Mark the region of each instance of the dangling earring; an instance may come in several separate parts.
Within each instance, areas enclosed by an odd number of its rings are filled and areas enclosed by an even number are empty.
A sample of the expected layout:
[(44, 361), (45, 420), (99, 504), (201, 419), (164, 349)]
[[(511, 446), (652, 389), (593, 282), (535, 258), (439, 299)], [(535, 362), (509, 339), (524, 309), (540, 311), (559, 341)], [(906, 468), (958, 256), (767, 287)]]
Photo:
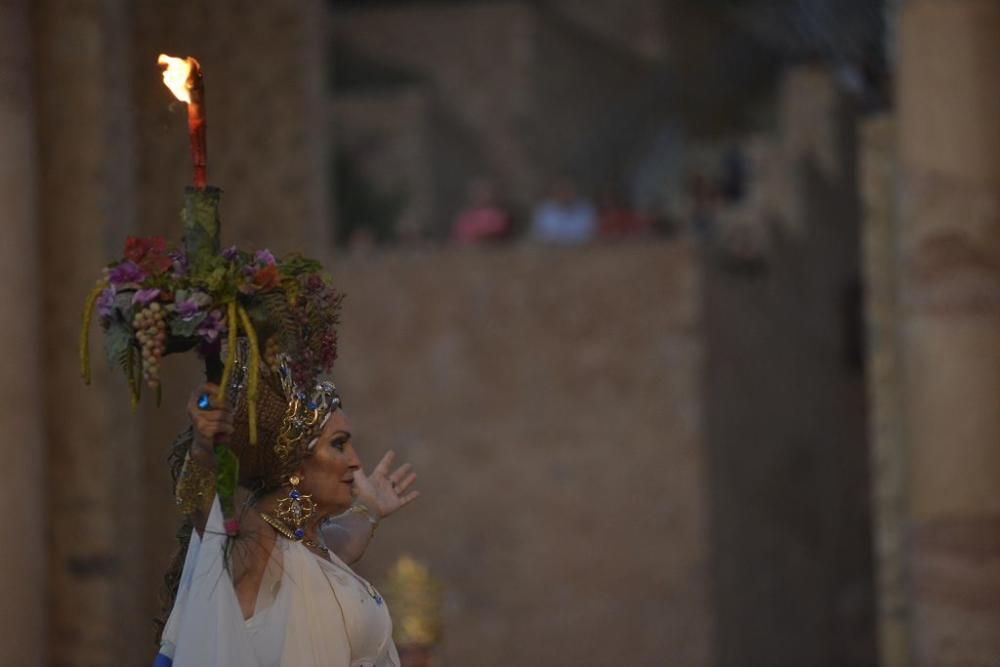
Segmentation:
[(291, 487), (288, 496), (280, 500), (277, 505), (276, 512), (277, 517), (287, 525), (292, 527), (292, 531), (295, 539), (301, 540), (306, 536), (303, 527), (316, 512), (316, 506), (310, 494), (302, 494), (298, 489), (301, 478), (294, 474), (289, 477), (288, 482)]

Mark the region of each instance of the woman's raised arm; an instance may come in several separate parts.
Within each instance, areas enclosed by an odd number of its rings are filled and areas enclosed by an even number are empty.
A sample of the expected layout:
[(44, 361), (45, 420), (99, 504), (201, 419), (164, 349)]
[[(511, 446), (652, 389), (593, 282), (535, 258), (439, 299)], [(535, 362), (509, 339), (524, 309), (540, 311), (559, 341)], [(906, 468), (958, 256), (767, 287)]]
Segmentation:
[(320, 524), (320, 533), (325, 545), (346, 563), (352, 564), (361, 559), (380, 521), (419, 497), (419, 491), (408, 491), (417, 477), (410, 464), (403, 464), (393, 471), (390, 470), (396, 454), (389, 450), (368, 476), (361, 469), (354, 472), (354, 487), (355, 501), (351, 508), (339, 515), (328, 518)]
[(188, 400), (187, 410), (192, 426), (192, 441), (177, 481), (175, 491), (178, 504), (182, 512), (190, 516), (195, 530), (202, 536), (215, 494), (216, 470), (213, 450), (217, 436), (227, 435), (233, 433), (233, 418), (230, 410), (214, 405), (212, 400), (218, 389), (216, 385), (208, 383), (198, 388)]

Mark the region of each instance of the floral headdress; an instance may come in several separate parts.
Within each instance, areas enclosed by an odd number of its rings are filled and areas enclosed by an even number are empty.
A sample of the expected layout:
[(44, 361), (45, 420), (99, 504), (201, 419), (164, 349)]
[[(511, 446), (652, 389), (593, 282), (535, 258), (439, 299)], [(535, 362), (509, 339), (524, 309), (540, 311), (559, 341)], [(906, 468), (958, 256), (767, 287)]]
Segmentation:
[(262, 355), (273, 360), (279, 352), (285, 354), (293, 383), (301, 387), (312, 387), (319, 375), (330, 371), (337, 356), (337, 328), (342, 297), (318, 262), (294, 253), (278, 260), (268, 249), (247, 252), (232, 246), (217, 254), (190, 236), (204, 229), (192, 219), (183, 247), (171, 247), (163, 237), (126, 238), (123, 257), (108, 264), (86, 301), (80, 338), (81, 375), (90, 384), (89, 325), (96, 309), (104, 335), (104, 349), (110, 365), (121, 367), (127, 377), (133, 405), (139, 403), (143, 381), (150, 389), (159, 390), (159, 361), (166, 355), (194, 350), (207, 359), (219, 352), (221, 340), (226, 339), (228, 351), (219, 383), (223, 393), (235, 359), (237, 337), (246, 337), (250, 347), (249, 399), (253, 401)]
[[(89, 331), (95, 309), (104, 335), (104, 349), (110, 365), (120, 367), (126, 375), (133, 407), (139, 403), (143, 383), (160, 394), (159, 364), (164, 356), (195, 350), (205, 361), (207, 375), (220, 386), (217, 403), (223, 403), (241, 342), (250, 352), (245, 380), (250, 444), (257, 443), (256, 412), (262, 362), (275, 370), (283, 364), (293, 387), (315, 387), (318, 376), (330, 371), (337, 355), (337, 326), (343, 296), (332, 284), (318, 262), (296, 253), (278, 259), (268, 250), (247, 251), (232, 247), (220, 251), (218, 206), (221, 190), (188, 188), (185, 199), (183, 244), (176, 248), (160, 237), (126, 239), (123, 256), (107, 265), (86, 300), (80, 337), (81, 373), (86, 383), (90, 382)], [(219, 468), (218, 488), (225, 509), (237, 476), (235, 456), (224, 447), (216, 449)]]

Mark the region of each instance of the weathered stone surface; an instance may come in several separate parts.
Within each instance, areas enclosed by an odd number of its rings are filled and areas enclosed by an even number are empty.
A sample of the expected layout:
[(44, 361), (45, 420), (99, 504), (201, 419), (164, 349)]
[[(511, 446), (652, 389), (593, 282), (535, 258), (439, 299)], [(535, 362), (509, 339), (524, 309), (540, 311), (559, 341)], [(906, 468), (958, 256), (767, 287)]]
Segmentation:
[(0, 156), (0, 204), (4, 213), (0, 240), (0, 299), (6, 314), (0, 333), (0, 349), (4, 350), (4, 360), (0, 367), (0, 421), (4, 426), (3, 464), (0, 468), (0, 507), (6, 508), (0, 559), (0, 665), (42, 666), (45, 661), (45, 600), (42, 593), (46, 578), (45, 545), (47, 511), (45, 497), (45, 449), (42, 422), (42, 378), (39, 373), (42, 350), (38, 342), (41, 331), (41, 311), (38, 301), (41, 273), (38, 258), (39, 237), (37, 207), (37, 161), (31, 61), (30, 1), (0, 2)]
[(560, 251), (542, 248), (395, 254), (337, 262), (335, 275), (348, 293), (337, 382), (343, 393), (361, 456), (371, 464), (390, 446), (417, 466), (423, 498), (384, 526), (360, 569), (376, 581), (402, 551), (426, 561), (447, 586), (444, 657), (446, 664), (504, 665), (711, 664), (711, 614), (707, 598), (706, 498), (701, 428), (703, 346), (700, 334), (700, 283), (695, 259), (687, 246), (631, 244)]
[(116, 630), (135, 618), (141, 607), (137, 600), (118, 596), (138, 561), (125, 538), (132, 517), (119, 509), (133, 506), (137, 484), (130, 458), (119, 456), (126, 449), (130, 430), (126, 423), (116, 424), (115, 383), (97, 344), (93, 352), (93, 387), (85, 387), (79, 378), (76, 344), (82, 303), (112, 251), (111, 232), (129, 224), (129, 189), (121, 187), (120, 174), (130, 172), (126, 145), (119, 142), (127, 125), (127, 93), (121, 77), (111, 76), (121, 64), (113, 29), (124, 4), (106, 0), (75, 2), (70, 12), (64, 3), (42, 2), (35, 5), (36, 70), (41, 246), (45, 265), (42, 306), (46, 323), (42, 334), (45, 420), (49, 466), (45, 495), (50, 515), (48, 565), (49, 659), (53, 665), (104, 664), (135, 659), (136, 653), (122, 652), (129, 641)]
[(905, 392), (904, 420), (909, 456), (909, 474), (913, 631), (917, 665), (991, 664), (1000, 653), (1000, 609), (992, 601), (1000, 584), (1000, 555), (988, 535), (995, 532), (1000, 511), (1000, 408), (1000, 223), (1000, 125), (1000, 100), (995, 83), (1000, 75), (1000, 3), (987, 0), (944, 2), (914, 0), (901, 7), (899, 54), (900, 199), (899, 274)]
[[(719, 665), (818, 665), (867, 667), (877, 661), (870, 519), (869, 454), (866, 437), (859, 243), (860, 217), (852, 113), (827, 73), (812, 67), (792, 72), (783, 89), (784, 124), (761, 144), (767, 173), (753, 172), (745, 207), (757, 206), (746, 219), (771, 237), (765, 253), (750, 265), (712, 252), (705, 255), (705, 344), (707, 349), (704, 434), (709, 477), (712, 599), (717, 656)], [(808, 99), (797, 106), (796, 94)]]
[(895, 191), (896, 180), (895, 121), (887, 114), (867, 120), (862, 126), (860, 153), (861, 189), (864, 204), (863, 247), (867, 329), (867, 356), (869, 411), (869, 435), (871, 446), (874, 544), (877, 558), (880, 658), (885, 665), (901, 667), (910, 663), (910, 623), (906, 561), (906, 491), (907, 461), (901, 422), (902, 381), (900, 363), (899, 320)]

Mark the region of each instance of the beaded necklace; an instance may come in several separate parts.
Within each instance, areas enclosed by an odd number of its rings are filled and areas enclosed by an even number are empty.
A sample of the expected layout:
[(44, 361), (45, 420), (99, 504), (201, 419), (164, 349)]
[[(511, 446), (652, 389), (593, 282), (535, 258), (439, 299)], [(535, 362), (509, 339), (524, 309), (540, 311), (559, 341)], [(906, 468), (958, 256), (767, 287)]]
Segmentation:
[(272, 527), (284, 537), (292, 541), (301, 542), (306, 546), (316, 551), (321, 553), (325, 556), (329, 556), (329, 549), (325, 546), (318, 543), (308, 538), (304, 538), (300, 539), (296, 538), (292, 530), (279, 520), (264, 512), (260, 512), (260, 516)]

